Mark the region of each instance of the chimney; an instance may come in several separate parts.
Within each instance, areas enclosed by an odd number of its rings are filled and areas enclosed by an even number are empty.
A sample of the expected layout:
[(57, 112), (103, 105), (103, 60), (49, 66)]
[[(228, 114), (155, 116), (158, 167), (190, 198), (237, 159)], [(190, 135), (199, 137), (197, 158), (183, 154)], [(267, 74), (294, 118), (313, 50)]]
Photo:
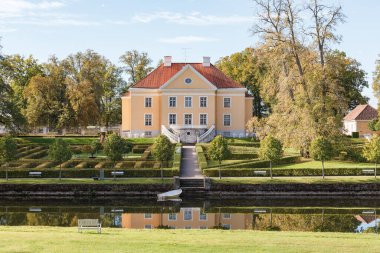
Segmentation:
[(206, 67), (210, 67), (210, 57), (206, 56), (204, 56), (203, 59), (203, 66)]
[(172, 61), (172, 56), (164, 56), (164, 67), (171, 67)]

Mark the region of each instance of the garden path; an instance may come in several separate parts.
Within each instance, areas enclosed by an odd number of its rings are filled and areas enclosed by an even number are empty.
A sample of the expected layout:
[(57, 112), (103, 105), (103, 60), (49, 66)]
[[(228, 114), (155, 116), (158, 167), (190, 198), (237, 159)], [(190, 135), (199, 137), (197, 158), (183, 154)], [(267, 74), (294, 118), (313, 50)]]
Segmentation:
[(197, 159), (197, 156), (194, 145), (183, 145), (182, 148), (182, 156), (180, 172), (180, 177), (203, 177), (203, 176), (199, 167)]

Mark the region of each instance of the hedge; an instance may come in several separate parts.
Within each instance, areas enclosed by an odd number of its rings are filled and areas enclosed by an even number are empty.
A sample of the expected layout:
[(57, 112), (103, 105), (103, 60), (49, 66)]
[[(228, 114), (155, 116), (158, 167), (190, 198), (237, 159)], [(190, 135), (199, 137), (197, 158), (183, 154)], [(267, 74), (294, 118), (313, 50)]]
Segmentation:
[[(42, 178), (59, 178), (59, 169), (14, 169), (8, 171), (9, 178), (29, 178), (29, 172), (33, 171), (37, 171), (42, 172)], [(76, 169), (73, 168), (69, 169), (62, 169), (62, 178), (90, 178), (95, 176), (98, 177), (99, 175), (99, 170), (95, 169)], [(160, 177), (160, 169), (122, 169), (116, 171), (124, 171), (124, 177)], [(171, 168), (164, 168), (163, 171), (164, 177), (168, 177), (179, 176), (179, 171)], [(113, 177), (111, 173), (114, 169), (105, 169), (105, 177), (109, 178)], [(3, 169), (0, 173), (0, 178), (5, 178), (5, 172)]]
[(233, 160), (241, 160), (256, 159), (258, 158), (258, 154), (254, 153), (232, 153), (228, 158), (228, 159)]
[(198, 162), (199, 168), (200, 166), (201, 170), (203, 170), (209, 167), (208, 166), (208, 165), (206, 156), (202, 145), (196, 145), (196, 150)]
[(23, 159), (39, 159), (47, 156), (48, 154), (48, 150), (45, 149), (37, 152), (35, 152), (33, 153), (23, 157)]
[(176, 145), (174, 149), (173, 160), (173, 162), (172, 169), (175, 170), (179, 171), (177, 172), (179, 173), (181, 165), (182, 153), (182, 145), (183, 144), (180, 143), (176, 144)]
[[(262, 168), (269, 167), (269, 161), (257, 160), (258, 161), (239, 162), (241, 163), (224, 165), (222, 166), (224, 167), (228, 166), (228, 168)], [(287, 156), (289, 157), (284, 157), (282, 158), (278, 161), (272, 164), (276, 165), (283, 164), (295, 163), (299, 162), (300, 158), (299, 156)]]
[[(221, 173), (223, 177), (266, 177), (270, 175), (268, 168), (246, 168), (228, 169), (222, 168)], [(289, 168), (283, 169), (279, 169), (277, 168), (272, 170), (274, 176), (282, 177), (283, 176), (322, 176), (322, 169), (315, 168), (293, 169)], [(355, 176), (372, 175), (370, 174), (364, 174), (362, 170), (374, 169), (372, 168), (326, 168), (325, 171), (325, 176)], [(218, 169), (216, 168), (209, 169), (203, 170), (204, 176), (214, 177), (218, 177)], [(254, 171), (266, 171), (266, 175), (255, 174)], [(380, 175), (378, 171), (376, 175)]]

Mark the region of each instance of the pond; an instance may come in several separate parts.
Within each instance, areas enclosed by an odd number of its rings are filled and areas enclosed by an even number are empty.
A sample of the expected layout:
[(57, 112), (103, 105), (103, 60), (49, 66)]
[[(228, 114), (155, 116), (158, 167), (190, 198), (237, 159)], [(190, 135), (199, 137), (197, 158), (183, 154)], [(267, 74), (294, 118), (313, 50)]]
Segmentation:
[(380, 199), (362, 198), (282, 198), (255, 198), (233, 199), (226, 198), (212, 199), (195, 199), (190, 200), (158, 202), (154, 199), (122, 198), (72, 198), (50, 199), (40, 197), (38, 198), (0, 199), (0, 225), (17, 226), (77, 226), (77, 219), (90, 218), (99, 219), (104, 227), (116, 227), (126, 229), (212, 229), (292, 231), (348, 232), (353, 233), (376, 233), (380, 220), (377, 216), (380, 212)]

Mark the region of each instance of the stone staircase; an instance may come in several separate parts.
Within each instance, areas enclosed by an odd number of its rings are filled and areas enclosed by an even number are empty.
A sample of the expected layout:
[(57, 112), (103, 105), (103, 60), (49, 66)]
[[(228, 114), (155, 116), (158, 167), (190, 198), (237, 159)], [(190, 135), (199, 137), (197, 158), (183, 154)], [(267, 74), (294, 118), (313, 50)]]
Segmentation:
[(180, 178), (180, 188), (186, 190), (204, 190), (205, 186), (204, 178)]

